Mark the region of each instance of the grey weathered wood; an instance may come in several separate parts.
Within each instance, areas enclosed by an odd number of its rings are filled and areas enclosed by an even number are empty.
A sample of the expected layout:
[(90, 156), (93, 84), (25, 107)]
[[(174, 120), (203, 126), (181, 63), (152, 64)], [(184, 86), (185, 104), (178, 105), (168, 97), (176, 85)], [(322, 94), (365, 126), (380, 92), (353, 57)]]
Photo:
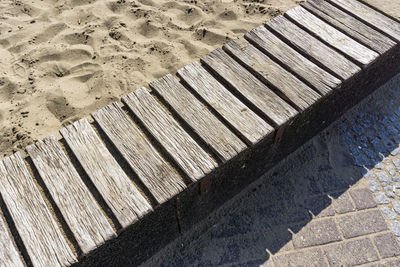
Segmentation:
[(290, 47), (269, 31), (263, 26), (254, 29), (245, 35), (245, 37), (256, 45), (259, 49), (273, 58), (275, 58), (283, 64), (289, 69), (296, 73), (311, 84), (317, 91), (323, 95), (329, 94), (333, 89), (338, 87), (341, 83), (341, 81), (327, 72), (323, 70)]
[(2, 267), (13, 266), (20, 267), (24, 267), (25, 265), (12, 237), (11, 233), (7, 226), (4, 217), (0, 210), (0, 266)]
[(364, 66), (368, 65), (376, 59), (379, 55), (379, 54), (371, 50), (325, 22), (309, 12), (301, 6), (297, 6), (297, 7), (290, 10), (285, 13), (288, 16), (297, 22), (311, 32), (332, 46), (336, 48)]
[(282, 16), (278, 16), (267, 23), (267, 27), (269, 27), (281, 35), (297, 48), (310, 57), (314, 59), (344, 80), (348, 79), (361, 70), (357, 65), (353, 63), (338, 52), (323, 43)]
[(212, 171), (217, 165), (213, 158), (202, 149), (196, 142), (158, 102), (150, 94), (147, 89), (143, 87), (123, 97), (122, 100), (143, 124), (147, 129), (167, 151), (172, 157), (183, 171), (187, 174), (192, 181), (196, 181)]
[(162, 203), (168, 200), (183, 190), (186, 186), (184, 182), (179, 176), (165, 160), (142, 132), (133, 123), (116, 103), (113, 103), (91, 114), (117, 149), (125, 159), (131, 168), (138, 176), (154, 197), (158, 203)]
[[(11, 156), (4, 158), (0, 163), (0, 191), (9, 212), (33, 265), (46, 267), (49, 266), (68, 266), (77, 261), (76, 256), (72, 251), (54, 219), (41, 194), (27, 168), (19, 152)], [(18, 257), (14, 254), (16, 263), (18, 261)], [(0, 239), (6, 238), (2, 233)], [(0, 250), (0, 254), (8, 252)], [(0, 257), (0, 262), (4, 259)]]
[(178, 70), (178, 75), (205, 101), (231, 125), (249, 144), (256, 144), (273, 131), (273, 127), (257, 115), (237, 98), (227, 89), (208, 72), (203, 68), (199, 62), (195, 62)]
[(83, 253), (87, 253), (99, 246), (111, 238), (116, 236), (116, 234), (97, 202), (91, 194), (74, 167), (53, 135), (27, 147), (27, 151), (62, 215), (71, 230)]
[(135, 186), (102, 142), (86, 119), (82, 119), (60, 130), (60, 132), (87, 174), (101, 195), (116, 217), (123, 228), (125, 228), (137, 221), (141, 217), (151, 211), (152, 207)]
[(232, 158), (245, 149), (246, 145), (236, 136), (214, 115), (194, 96), (175, 79), (172, 75), (168, 74), (160, 79), (150, 83), (150, 87), (163, 97), (182, 119), (192, 128), (194, 132), (202, 138), (219, 158), (224, 162)]
[(363, 21), (373, 26), (383, 32), (387, 34), (398, 41), (400, 41), (400, 23), (399, 23), (392, 19), (375, 10), (360, 2), (355, 0), (329, 0), (330, 2), (335, 4), (339, 6)]
[(285, 99), (289, 99), (295, 104), (298, 109), (303, 110), (309, 107), (321, 98), (321, 96), (275, 62), (259, 50), (250, 44), (242, 37), (225, 44), (224, 48), (232, 54), (232, 56), (252, 70), (254, 74), (266, 83), (270, 83), (278, 89)]
[(308, 0), (302, 4), (306, 9), (328, 22), (332, 25), (341, 30), (356, 40), (372, 49), (378, 53), (383, 54), (397, 44), (389, 38), (370, 27), (354, 17), (346, 13), (325, 1), (326, 0)]
[[(214, 71), (227, 83), (242, 96), (254, 105), (278, 126), (285, 124), (287, 122), (298, 113), (296, 110), (283, 100), (264, 84), (232, 58), (221, 49), (219, 48), (201, 58), (201, 61)], [(296, 106), (302, 108), (304, 102), (299, 100), (297, 97), (292, 99), (288, 96), (287, 96)]]

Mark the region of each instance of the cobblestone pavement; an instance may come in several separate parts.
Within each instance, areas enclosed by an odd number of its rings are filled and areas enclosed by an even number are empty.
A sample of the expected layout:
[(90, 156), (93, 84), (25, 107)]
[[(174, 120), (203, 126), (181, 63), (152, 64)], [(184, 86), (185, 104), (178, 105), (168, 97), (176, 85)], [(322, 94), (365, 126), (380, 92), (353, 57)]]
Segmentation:
[(197, 228), (168, 246), (143, 265), (178, 266), (255, 266), (262, 265), (270, 267), (287, 266), (400, 266), (400, 218), (400, 74), (320, 134), (303, 146), (239, 195), (213, 214)]

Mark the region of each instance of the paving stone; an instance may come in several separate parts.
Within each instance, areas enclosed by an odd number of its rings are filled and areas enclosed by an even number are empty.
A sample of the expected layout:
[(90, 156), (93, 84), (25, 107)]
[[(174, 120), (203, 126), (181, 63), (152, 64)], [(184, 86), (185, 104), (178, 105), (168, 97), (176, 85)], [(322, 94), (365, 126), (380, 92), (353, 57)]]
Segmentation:
[(389, 173), (391, 177), (392, 175), (392, 177), (396, 175), (396, 170), (394, 166), (395, 165), (389, 164), (387, 168), (387, 169)]
[(242, 212), (240, 217), (229, 217), (224, 221), (224, 225), (221, 232), (220, 230), (218, 233), (214, 234), (214, 237), (219, 238), (228, 238), (236, 234), (245, 234), (251, 231), (256, 226), (254, 222), (256, 220), (255, 219), (249, 211), (246, 211)]
[(294, 252), (286, 254), (277, 255), (272, 258), (275, 264), (275, 267), (290, 267), (301, 266), (314, 267), (312, 266), (319, 267), (327, 267), (323, 254), (321, 249), (311, 249), (299, 252)]
[(349, 188), (349, 183), (347, 182), (341, 177), (333, 173), (323, 173), (323, 171), (319, 170), (318, 172), (322, 173), (318, 178), (324, 192), (328, 192), (341, 190), (345, 190)]
[(332, 200), (326, 195), (322, 195), (324, 196), (318, 196), (309, 198), (304, 201), (305, 208), (310, 211), (313, 216), (319, 218), (321, 218), (335, 215), (335, 212), (331, 204)]
[(393, 186), (388, 186), (384, 187), (385, 194), (390, 198), (394, 198), (393, 199), (396, 197), (395, 192), (395, 190), (393, 190), (397, 187)]
[(375, 200), (369, 189), (365, 188), (361, 188), (359, 189), (355, 189), (350, 191), (350, 194), (353, 200), (356, 207), (356, 209), (360, 210), (377, 207), (377, 205)]
[(392, 208), (385, 207), (381, 207), (381, 211), (386, 219), (389, 220), (393, 220), (397, 218), (397, 215)]
[[(381, 170), (385, 170), (385, 167), (383, 163), (381, 161), (380, 163), (378, 163), (375, 165), (375, 169)], [(379, 179), (379, 174), (378, 177)]]
[(400, 168), (400, 158), (394, 158), (393, 160), (392, 158), (392, 163), (393, 163), (399, 171)]
[(346, 215), (337, 218), (337, 221), (342, 232), (345, 238), (350, 238), (365, 235), (367, 234), (380, 232), (387, 229), (387, 225), (380, 211), (376, 210), (370, 210), (372, 211), (362, 212)]
[(375, 197), (377, 204), (388, 204), (390, 201), (388, 197), (387, 197), (385, 193), (381, 192), (377, 192), (376, 194), (375, 192)]
[(381, 263), (376, 263), (368, 265), (365, 265), (365, 267), (399, 267), (400, 265), (400, 260), (398, 259), (390, 259), (390, 260), (379, 262)]
[(355, 209), (348, 193), (346, 192), (342, 193), (338, 193), (332, 194), (332, 197), (336, 199), (333, 200), (333, 207), (336, 212), (340, 214), (343, 214), (349, 212), (356, 210)]
[[(354, 151), (356, 152), (352, 152), (352, 153), (354, 160), (356, 166), (364, 167), (365, 166), (371, 167), (373, 165), (369, 159), (368, 157), (363, 154), (358, 152), (359, 151)], [(343, 187), (341, 188), (337, 188), (337, 190), (345, 188)]]
[(329, 218), (330, 219), (325, 219), (312, 222), (309, 223), (301, 229), (298, 233), (293, 236), (293, 243), (294, 247), (299, 248), (307, 247), (311, 246), (320, 245), (342, 240), (341, 236), (335, 223), (333, 219)]
[(369, 179), (371, 179), (376, 178), (375, 173), (371, 170), (365, 169), (368, 171), (364, 174), (364, 178)]
[(352, 136), (347, 130), (343, 129), (343, 131), (341, 135), (342, 139), (343, 140), (345, 144), (350, 145), (354, 143), (354, 138)]
[(375, 261), (379, 259), (378, 255), (370, 239), (365, 237), (364, 239), (354, 240), (343, 242), (328, 246), (324, 248), (325, 254), (327, 256), (330, 266), (350, 266), (354, 265), (363, 264)]
[(396, 213), (400, 214), (400, 201), (394, 201), (393, 203), (392, 201), (393, 208)]
[(249, 266), (253, 266), (268, 267), (273, 267), (275, 266), (271, 258), (269, 259), (265, 262), (260, 265), (261, 264), (254, 264), (256, 265), (252, 264), (253, 265), (247, 264), (242, 264), (240, 265)]
[(392, 222), (391, 225), (392, 230), (397, 237), (400, 237), (400, 222), (396, 221), (394, 222)]
[(376, 175), (382, 186), (386, 186), (391, 184), (391, 180), (387, 174), (386, 172), (377, 172)]
[(372, 192), (375, 192), (380, 190), (379, 182), (375, 180), (371, 180), (367, 182), (367, 183), (369, 187)]
[(290, 179), (292, 183), (296, 186), (296, 191), (297, 195), (304, 195), (309, 196), (318, 195), (322, 193), (320, 188), (319, 188), (317, 180), (314, 176), (310, 175), (309, 175), (305, 177), (301, 179), (300, 178), (296, 176), (292, 176)]
[(371, 143), (375, 151), (384, 153), (385, 151), (386, 153), (386, 149), (380, 140), (381, 139), (375, 138), (372, 141), (371, 139)]
[(374, 237), (374, 241), (379, 253), (382, 258), (387, 258), (391, 257), (398, 256), (400, 255), (400, 247), (398, 243), (392, 233), (385, 233)]
[(288, 201), (286, 210), (284, 211), (286, 219), (286, 223), (290, 224), (295, 223), (303, 222), (304, 221), (308, 221), (311, 219), (311, 215), (309, 214), (308, 210), (301, 206), (295, 204), (297, 203), (293, 201)]
[[(291, 223), (297, 223), (303, 221), (308, 221), (311, 217), (311, 216), (306, 208), (299, 206), (293, 206), (292, 208), (289, 204), (287, 208), (282, 200), (278, 202), (270, 203), (265, 206), (256, 207), (259, 212), (261, 221), (266, 225), (270, 225), (272, 226), (277, 225), (281, 225)], [(236, 223), (239, 224), (241, 223)]]
[(396, 148), (395, 149), (391, 151), (391, 155), (394, 156), (399, 155), (400, 153), (400, 147)]
[(393, 178), (392, 176), (392, 181), (395, 182), (400, 182), (400, 176), (394, 176)]

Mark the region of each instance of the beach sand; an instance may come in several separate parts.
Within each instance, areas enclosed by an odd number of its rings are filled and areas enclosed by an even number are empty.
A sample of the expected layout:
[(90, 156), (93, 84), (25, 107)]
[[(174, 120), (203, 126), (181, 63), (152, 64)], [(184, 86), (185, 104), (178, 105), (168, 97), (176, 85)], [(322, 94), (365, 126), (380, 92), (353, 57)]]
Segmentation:
[[(123, 95), (136, 89), (168, 73), (174, 73), (179, 68), (194, 61), (233, 38), (242, 35), (253, 28), (299, 4), (297, 0), (183, 0), (176, 1), (156, 0), (120, 0), (116, 1), (102, 0), (95, 1), (73, 0), (62, 1), (50, 0), (33, 1), (17, 0), (1, 0), (0, 5), (0, 149), (2, 156), (22, 149), (28, 144), (51, 134), (56, 134), (60, 128), (118, 99)], [(387, 0), (367, 0), (384, 8), (399, 18), (398, 5)]]
[(194, 61), (233, 38), (241, 35), (255, 27), (297, 5), (299, 1), (291, 0), (221, 0), (207, 1), (125, 0), (112, 1), (106, 0), (93, 1), (75, 0), (62, 1), (50, 0), (35, 1), (15, 0), (10, 1), (2, 0), (0, 4), (0, 148), (2, 156), (24, 148), (28, 144), (51, 134), (56, 134), (61, 127), (83, 117), (112, 102), (118, 100), (121, 96), (138, 88), (168, 73), (175, 73), (177, 69)]

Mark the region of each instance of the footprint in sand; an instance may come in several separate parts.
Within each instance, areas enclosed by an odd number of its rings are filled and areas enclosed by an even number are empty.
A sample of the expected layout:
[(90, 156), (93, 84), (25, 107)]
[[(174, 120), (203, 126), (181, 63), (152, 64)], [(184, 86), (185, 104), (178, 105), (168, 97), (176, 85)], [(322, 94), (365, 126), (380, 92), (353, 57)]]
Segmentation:
[(49, 111), (61, 122), (65, 120), (66, 118), (71, 117), (76, 114), (75, 113), (75, 109), (74, 108), (70, 106), (65, 97), (59, 96), (49, 93), (48, 93), (46, 97), (47, 102), (46, 106)]
[(16, 91), (16, 85), (7, 78), (5, 77), (0, 77), (0, 102), (4, 102), (8, 101), (12, 98), (12, 94)]
[(26, 75), (26, 71), (25, 67), (18, 63), (17, 63), (13, 65), (13, 70), (15, 75), (21, 78), (25, 77)]
[(83, 83), (89, 80), (94, 74), (102, 71), (101, 65), (94, 63), (89, 62), (85, 62), (83, 63), (75, 66), (71, 68), (66, 72), (64, 76), (68, 77), (69, 76)]

